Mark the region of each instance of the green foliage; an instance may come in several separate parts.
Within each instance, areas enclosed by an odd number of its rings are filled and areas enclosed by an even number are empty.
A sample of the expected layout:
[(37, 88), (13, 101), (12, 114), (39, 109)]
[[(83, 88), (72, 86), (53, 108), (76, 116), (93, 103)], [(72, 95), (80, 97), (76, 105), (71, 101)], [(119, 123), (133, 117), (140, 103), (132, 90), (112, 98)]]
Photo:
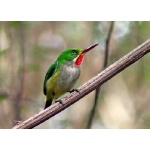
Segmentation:
[(142, 119), (142, 124), (143, 128), (148, 129), (150, 129), (150, 114), (145, 115)]
[(0, 56), (1, 56), (5, 55), (8, 49), (0, 49)]
[(11, 20), (10, 25), (15, 27), (20, 25), (22, 22), (20, 21), (12, 21)]
[(143, 73), (144, 77), (143, 75), (143, 81), (144, 79), (146, 83), (147, 81), (150, 82), (150, 66), (147, 64), (150, 64), (150, 55), (146, 55), (148, 56), (144, 56), (146, 57), (142, 60), (144, 61), (143, 68)]
[(13, 27), (25, 26), (23, 27), (25, 27), (29, 25), (29, 22), (25, 21), (10, 21), (10, 25)]
[(4, 100), (8, 97), (8, 95), (4, 93), (0, 93), (0, 102)]
[(39, 65), (31, 63), (27, 65), (26, 70), (29, 71), (39, 71), (40, 68)]

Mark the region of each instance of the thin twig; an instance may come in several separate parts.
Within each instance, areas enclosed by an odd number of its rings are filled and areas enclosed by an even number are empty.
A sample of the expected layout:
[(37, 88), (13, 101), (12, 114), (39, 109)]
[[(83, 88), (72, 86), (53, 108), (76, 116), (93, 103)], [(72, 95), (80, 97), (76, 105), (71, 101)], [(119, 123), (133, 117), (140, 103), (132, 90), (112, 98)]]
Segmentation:
[(150, 39), (148, 40), (136, 48), (120, 59), (114, 63), (97, 75), (91, 79), (83, 85), (82, 86), (78, 88), (79, 92), (74, 92), (67, 96), (62, 99), (61, 100), (63, 104), (57, 103), (44, 110), (33, 116), (25, 121), (21, 122), (20, 124), (15, 126), (14, 129), (26, 129), (33, 128), (59, 113), (60, 112), (76, 102), (83, 97), (94, 90), (99, 86), (100, 86), (116, 75), (129, 66), (138, 60), (145, 55), (150, 52)]
[[(103, 67), (100, 71), (100, 72), (106, 68), (107, 66), (108, 61), (109, 47), (110, 42), (112, 33), (113, 31), (114, 26), (114, 22), (112, 21), (111, 20), (110, 26), (106, 40), (105, 45), (105, 55), (104, 60)], [(95, 96), (93, 105), (89, 114), (89, 117), (87, 123), (87, 128), (90, 129), (92, 125), (93, 119), (95, 114), (96, 108), (97, 105), (100, 92), (100, 87), (99, 85), (95, 92)]]

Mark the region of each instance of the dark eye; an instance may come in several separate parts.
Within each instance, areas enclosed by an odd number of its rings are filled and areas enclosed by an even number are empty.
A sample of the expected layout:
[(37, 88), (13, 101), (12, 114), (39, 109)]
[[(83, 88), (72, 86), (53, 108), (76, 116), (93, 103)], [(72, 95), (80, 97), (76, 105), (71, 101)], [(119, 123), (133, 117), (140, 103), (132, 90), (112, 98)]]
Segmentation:
[(73, 54), (76, 54), (76, 52), (77, 51), (73, 50), (72, 49), (71, 54), (75, 55)]

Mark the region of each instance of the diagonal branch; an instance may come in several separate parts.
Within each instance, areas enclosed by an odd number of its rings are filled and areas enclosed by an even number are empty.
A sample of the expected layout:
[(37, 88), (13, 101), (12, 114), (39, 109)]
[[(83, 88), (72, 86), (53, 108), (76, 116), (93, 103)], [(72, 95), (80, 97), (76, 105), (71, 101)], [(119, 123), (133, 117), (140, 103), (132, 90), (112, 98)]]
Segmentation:
[[(100, 72), (106, 68), (107, 66), (108, 59), (109, 49), (109, 45), (111, 38), (112, 33), (113, 31), (114, 25), (114, 21), (111, 21), (110, 27), (108, 33), (105, 44), (105, 54), (103, 67), (101, 71)], [(97, 89), (96, 89), (94, 102), (91, 110), (89, 114), (89, 117), (87, 123), (87, 127), (88, 129), (91, 128), (92, 123), (96, 109), (97, 103), (98, 103), (98, 99), (100, 92), (100, 87), (99, 85)]]
[(63, 104), (57, 103), (46, 109), (42, 111), (30, 118), (25, 121), (22, 122), (14, 127), (14, 129), (24, 129), (33, 128), (38, 125), (42, 123), (50, 118), (54, 116), (71, 105), (76, 102), (83, 97), (94, 90), (99, 86), (100, 86), (116, 75), (129, 66), (138, 60), (145, 55), (150, 52), (150, 39), (148, 40), (136, 48), (120, 59), (114, 63), (97, 75), (84, 84), (78, 88), (79, 92), (74, 92), (69, 95), (65, 97), (61, 100)]

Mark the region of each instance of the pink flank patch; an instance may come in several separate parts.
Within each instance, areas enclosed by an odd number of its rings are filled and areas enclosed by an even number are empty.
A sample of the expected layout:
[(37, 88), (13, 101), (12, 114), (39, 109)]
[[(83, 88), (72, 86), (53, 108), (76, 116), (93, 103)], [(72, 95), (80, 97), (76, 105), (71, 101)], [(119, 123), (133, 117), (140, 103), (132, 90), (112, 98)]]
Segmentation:
[(80, 66), (82, 62), (84, 57), (84, 54), (80, 54), (76, 60), (75, 63), (78, 67), (79, 64)]

